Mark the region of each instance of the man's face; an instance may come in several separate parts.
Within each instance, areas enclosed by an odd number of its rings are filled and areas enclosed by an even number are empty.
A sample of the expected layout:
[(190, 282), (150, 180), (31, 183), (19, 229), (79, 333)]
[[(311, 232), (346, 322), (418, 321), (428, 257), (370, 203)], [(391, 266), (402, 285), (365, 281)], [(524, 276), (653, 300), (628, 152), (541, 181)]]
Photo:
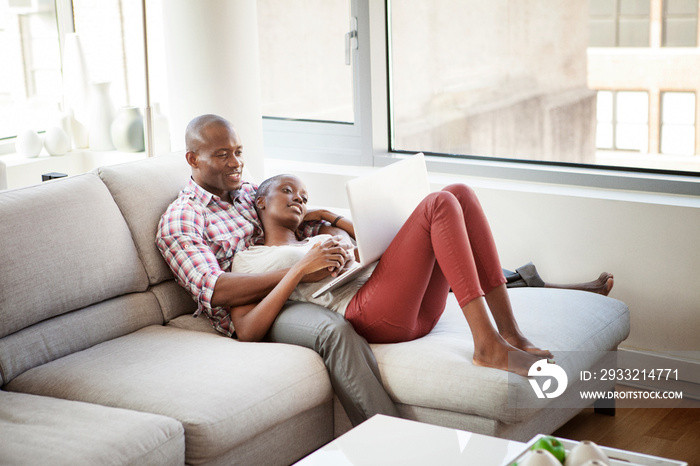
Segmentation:
[(243, 156), (242, 145), (236, 132), (230, 125), (218, 124), (211, 124), (203, 130), (202, 135), (204, 141), (196, 152), (188, 152), (188, 160), (193, 169), (193, 177), (196, 183), (208, 191), (220, 197), (225, 197), (226, 193), (240, 189), (242, 182)]

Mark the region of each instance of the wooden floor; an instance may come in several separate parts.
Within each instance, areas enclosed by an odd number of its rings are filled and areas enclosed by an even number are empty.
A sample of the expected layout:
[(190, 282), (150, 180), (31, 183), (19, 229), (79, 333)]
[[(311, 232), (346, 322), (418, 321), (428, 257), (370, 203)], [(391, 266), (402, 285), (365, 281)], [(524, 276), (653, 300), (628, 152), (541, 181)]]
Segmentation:
[[(630, 403), (618, 399), (615, 417), (594, 413), (592, 408), (585, 410), (555, 432), (555, 436), (576, 440), (590, 440), (600, 445), (684, 461), (693, 466), (700, 466), (700, 401), (686, 399), (673, 401), (673, 407), (660, 408), (656, 407), (624, 407)], [(633, 390), (628, 387), (618, 386), (616, 390), (623, 391)], [(639, 406), (639, 400), (635, 404)]]

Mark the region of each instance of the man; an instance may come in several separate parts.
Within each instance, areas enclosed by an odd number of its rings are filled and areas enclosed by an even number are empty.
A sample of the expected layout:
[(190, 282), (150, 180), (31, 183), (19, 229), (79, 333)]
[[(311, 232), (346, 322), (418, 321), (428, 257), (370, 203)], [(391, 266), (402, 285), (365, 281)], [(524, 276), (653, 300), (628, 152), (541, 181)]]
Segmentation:
[[(230, 337), (236, 337), (228, 311), (230, 307), (259, 302), (281, 279), (287, 270), (256, 274), (236, 274), (229, 271), (234, 254), (261, 240), (262, 232), (258, 223), (253, 201), (256, 187), (242, 179), (243, 147), (240, 139), (230, 122), (216, 115), (202, 115), (191, 121), (186, 130), (186, 158), (193, 172), (189, 183), (162, 216), (157, 233), (156, 244), (180, 284), (190, 292), (198, 304), (196, 315), (205, 313), (216, 330)], [(289, 302), (276, 319), (266, 337), (268, 341), (293, 344), (311, 348), (322, 357), (328, 370), (334, 390), (354, 426), (375, 414), (398, 415), (395, 407), (382, 385), (376, 360), (368, 344), (341, 315), (313, 304)], [(351, 256), (349, 243), (338, 235), (323, 244), (337, 259), (339, 270)], [(337, 234), (341, 231), (328, 224), (308, 224), (301, 235), (310, 236), (319, 233)], [(322, 271), (304, 279), (310, 281), (319, 280), (332, 272)]]

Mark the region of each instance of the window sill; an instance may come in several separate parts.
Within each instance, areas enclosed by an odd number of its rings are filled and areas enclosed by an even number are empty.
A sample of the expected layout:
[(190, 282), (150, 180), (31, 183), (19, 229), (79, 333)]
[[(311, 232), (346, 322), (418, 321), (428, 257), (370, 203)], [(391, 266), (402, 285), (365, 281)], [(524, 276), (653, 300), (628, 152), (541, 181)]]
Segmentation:
[[(573, 197), (681, 207), (700, 208), (700, 180), (692, 177), (678, 177), (658, 175), (646, 178), (636, 173), (610, 173), (604, 170), (578, 169), (561, 169), (557, 167), (533, 167), (528, 164), (500, 163), (493, 161), (479, 161), (447, 158), (438, 156), (426, 156), (431, 185), (436, 189), (455, 182), (463, 182), (473, 187), (515, 193), (536, 193), (556, 196)], [(324, 204), (347, 208), (344, 186), (347, 180), (367, 173), (374, 168), (363, 166), (339, 165), (328, 163), (303, 162), (267, 158), (266, 164), (267, 173), (294, 173), (304, 178), (311, 177), (313, 182), (329, 198), (324, 200)], [(409, 155), (388, 154), (382, 157), (376, 157), (377, 166), (384, 166)], [(625, 188), (620, 185), (635, 186)], [(642, 189), (644, 186), (655, 189)]]
[[(535, 183), (541, 186), (562, 186), (574, 189), (592, 188), (601, 190), (623, 192), (636, 192), (640, 194), (659, 195), (676, 195), (700, 198), (700, 177), (677, 175), (656, 174), (630, 171), (572, 167), (551, 166), (525, 163), (466, 159), (437, 156), (427, 156), (426, 160), (429, 172), (435, 172), (462, 175), (482, 179), (507, 182)], [(377, 165), (385, 165), (404, 155), (387, 153), (375, 156)]]
[(100, 166), (116, 164), (146, 158), (145, 152), (127, 153), (116, 151), (92, 151), (87, 149), (72, 151), (60, 156), (50, 156), (43, 152), (37, 157), (29, 158), (13, 152), (0, 156), (0, 189), (13, 189), (42, 183), (42, 174), (50, 172), (64, 173), (70, 176), (86, 173)]

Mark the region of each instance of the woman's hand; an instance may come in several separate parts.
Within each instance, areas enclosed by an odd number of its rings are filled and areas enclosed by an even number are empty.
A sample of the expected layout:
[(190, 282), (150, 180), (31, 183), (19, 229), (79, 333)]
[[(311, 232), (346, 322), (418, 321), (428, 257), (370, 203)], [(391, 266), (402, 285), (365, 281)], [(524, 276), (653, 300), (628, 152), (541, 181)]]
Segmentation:
[(324, 269), (330, 271), (341, 268), (346, 261), (346, 256), (343, 248), (339, 243), (338, 238), (331, 238), (320, 243), (314, 244), (312, 248), (304, 255), (300, 261), (296, 264), (305, 275)]
[(354, 259), (352, 252), (353, 246), (345, 241), (340, 237), (336, 236), (314, 245), (294, 267), (295, 267), (304, 274), (303, 282), (316, 282), (330, 275), (335, 276), (347, 265), (349, 265)]

